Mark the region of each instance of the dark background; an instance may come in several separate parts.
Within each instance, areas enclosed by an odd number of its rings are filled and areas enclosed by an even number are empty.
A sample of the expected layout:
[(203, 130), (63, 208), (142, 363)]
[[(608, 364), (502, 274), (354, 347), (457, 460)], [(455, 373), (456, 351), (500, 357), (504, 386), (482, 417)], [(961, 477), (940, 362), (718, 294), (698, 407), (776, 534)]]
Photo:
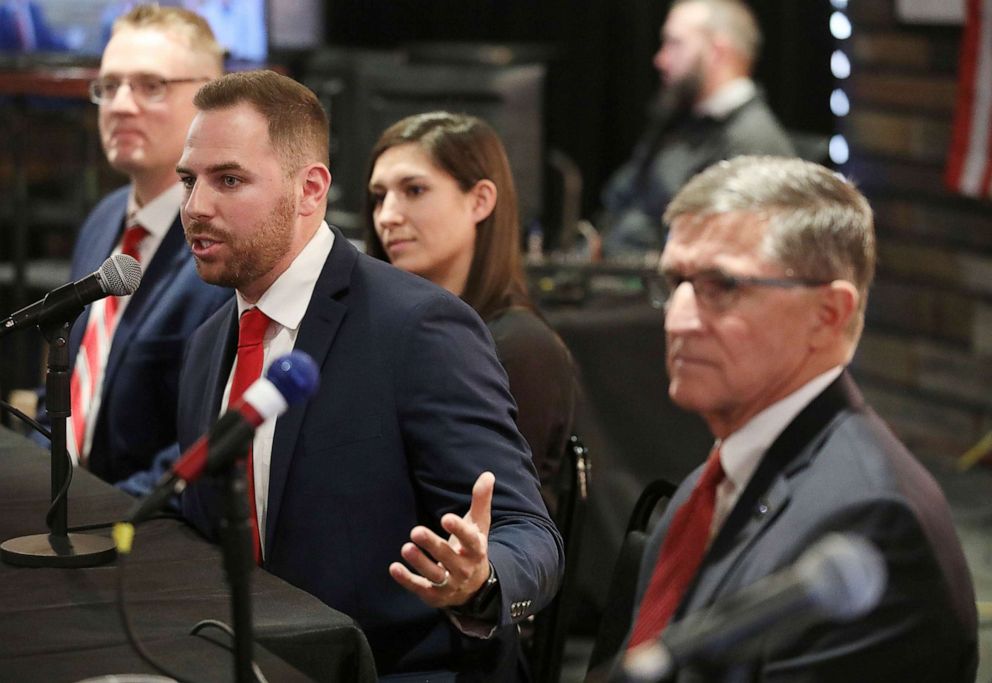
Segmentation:
[[(531, 116), (529, 95), (511, 106), (489, 101), (476, 110), (493, 111), (492, 123), (515, 128), (512, 138), (502, 131), (509, 147), (526, 150), (514, 163), (522, 200), (536, 196), (547, 249), (557, 247), (563, 209), (561, 176), (546, 162), (551, 150), (565, 153), (582, 175), (579, 214), (590, 219), (598, 207), (601, 188), (609, 176), (629, 155), (644, 126), (648, 105), (658, 90), (658, 76), (651, 63), (659, 43), (659, 29), (669, 8), (669, 0), (324, 0), (323, 9), (324, 46), (314, 51), (273, 51), (271, 62), (312, 87), (323, 79), (314, 67), (327, 53), (349, 54), (351, 74), (366, 73), (370, 63), (393, 55), (421, 53), (421, 61), (448, 61), (463, 75), (466, 58), (478, 44), (511, 45), (516, 66), (539, 62), (546, 70), (541, 98), (542, 115)], [(79, 96), (69, 100), (29, 97), (0, 99), (0, 122), (10, 134), (0, 144), (0, 179), (9, 190), (0, 206), (0, 264), (51, 262), (50, 275), (0, 283), (0, 308), (5, 313), (18, 309), (61, 282), (78, 225), (97, 199), (125, 179), (108, 169), (99, 149), (94, 108)], [(834, 43), (828, 33), (829, 0), (750, 0), (766, 37), (756, 76), (788, 129), (827, 135), (834, 126), (827, 102), (833, 84), (828, 61)], [(371, 117), (369, 101), (383, 101), (360, 80), (344, 78), (344, 106), (332, 111), (332, 166), (336, 188), (346, 193), (349, 202), (332, 200), (330, 219), (344, 229), (356, 228), (369, 148), (389, 115), (402, 111), (416, 97), (385, 104)], [(28, 333), (13, 340), (16, 350), (0, 341), (0, 388), (34, 385), (40, 372), (36, 354), (28, 352), (40, 342)], [(96, 57), (61, 53), (52, 55), (3, 55), (5, 68), (97, 66)], [(432, 94), (416, 103), (426, 109), (459, 107)], [(351, 213), (351, 226), (333, 214), (335, 207)], [(410, 87), (417, 88), (424, 82), (413, 78)]]
[[(601, 187), (610, 173), (627, 158), (644, 124), (647, 107), (658, 86), (658, 76), (650, 62), (659, 45), (659, 32), (670, 3), (662, 0), (331, 0), (325, 5), (326, 37), (329, 46), (385, 49), (405, 47), (416, 42), (495, 42), (527, 45), (546, 58), (545, 133), (546, 149), (559, 149), (569, 155), (580, 167), (584, 178), (583, 213), (587, 216), (596, 208)], [(833, 119), (828, 106), (833, 83), (828, 60), (834, 44), (828, 30), (829, 1), (800, 2), (793, 0), (750, 0), (766, 37), (755, 77), (766, 90), (772, 107), (789, 129), (822, 134), (832, 133)]]

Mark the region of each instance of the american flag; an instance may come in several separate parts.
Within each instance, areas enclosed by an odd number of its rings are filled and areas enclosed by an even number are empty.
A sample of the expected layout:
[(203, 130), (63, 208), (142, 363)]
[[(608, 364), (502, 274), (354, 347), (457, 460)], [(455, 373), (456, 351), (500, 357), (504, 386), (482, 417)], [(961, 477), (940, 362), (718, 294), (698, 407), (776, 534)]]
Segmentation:
[(959, 68), (959, 84), (951, 146), (949, 153), (945, 179), (951, 189), (971, 197), (992, 198), (992, 0), (967, 0), (966, 19)]

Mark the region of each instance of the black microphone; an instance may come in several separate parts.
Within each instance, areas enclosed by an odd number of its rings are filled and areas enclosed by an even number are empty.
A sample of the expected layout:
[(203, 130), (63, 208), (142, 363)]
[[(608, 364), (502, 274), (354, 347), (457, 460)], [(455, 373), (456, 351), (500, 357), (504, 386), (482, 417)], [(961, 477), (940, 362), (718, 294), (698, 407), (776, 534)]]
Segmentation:
[(41, 324), (49, 321), (62, 322), (72, 322), (82, 311), (85, 306), (94, 301), (109, 296), (123, 296), (133, 294), (141, 283), (142, 273), (140, 265), (133, 257), (123, 254), (117, 254), (104, 261), (99, 270), (77, 281), (63, 285), (51, 291), (42, 299), (14, 313), (0, 323), (0, 337), (17, 329)]
[(818, 621), (849, 621), (864, 615), (878, 604), (886, 586), (887, 570), (880, 552), (867, 540), (857, 535), (833, 533), (827, 535), (802, 554), (794, 564), (762, 579), (744, 589), (670, 625), (657, 640), (647, 642), (629, 651), (623, 659), (623, 672), (633, 681), (656, 681), (670, 675), (679, 667), (691, 661), (747, 661), (745, 644), (757, 634), (766, 635), (771, 627), (796, 632), (798, 618)]
[(150, 494), (135, 504), (127, 519), (132, 524), (138, 524), (163, 506), (172, 495), (181, 493), (185, 486), (205, 474), (214, 474), (228, 467), (239, 458), (244, 456), (258, 426), (268, 419), (279, 416), (292, 404), (306, 399), (316, 391), (319, 381), (319, 370), (310, 356), (301, 351), (293, 351), (274, 360), (265, 375), (248, 387), (241, 398), (231, 406), (206, 434), (189, 447), (159, 480)]

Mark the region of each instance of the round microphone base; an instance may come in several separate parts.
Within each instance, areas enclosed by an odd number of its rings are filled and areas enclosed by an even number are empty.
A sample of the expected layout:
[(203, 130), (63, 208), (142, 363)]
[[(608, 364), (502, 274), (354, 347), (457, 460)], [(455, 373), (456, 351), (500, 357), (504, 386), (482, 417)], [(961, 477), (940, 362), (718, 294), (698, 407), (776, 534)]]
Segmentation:
[(112, 539), (84, 534), (71, 533), (66, 535), (42, 534), (20, 537), (8, 540), (0, 545), (0, 559), (9, 565), (32, 567), (76, 568), (97, 566), (111, 562), (116, 558), (116, 546)]
[(76, 683), (177, 683), (176, 679), (164, 676), (144, 674), (109, 674), (78, 681)]

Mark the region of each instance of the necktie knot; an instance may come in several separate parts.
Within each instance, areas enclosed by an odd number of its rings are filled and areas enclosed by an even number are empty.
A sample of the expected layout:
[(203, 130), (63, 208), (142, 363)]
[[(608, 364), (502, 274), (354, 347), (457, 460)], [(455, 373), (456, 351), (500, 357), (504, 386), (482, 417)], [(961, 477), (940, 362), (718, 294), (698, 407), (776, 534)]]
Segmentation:
[(259, 308), (251, 308), (242, 313), (239, 322), (239, 330), (238, 347), (255, 346), (262, 344), (263, 338), (271, 320)]
[(720, 455), (720, 451), (718, 447), (714, 447), (709, 456), (706, 464), (698, 482), (697, 487), (703, 490), (715, 490), (717, 486), (721, 483), (726, 476), (722, 466)]
[(140, 225), (134, 224), (126, 228), (123, 235), (121, 245), (121, 253), (125, 254), (134, 258), (140, 262), (139, 250), (140, 244), (148, 234), (147, 229)]

